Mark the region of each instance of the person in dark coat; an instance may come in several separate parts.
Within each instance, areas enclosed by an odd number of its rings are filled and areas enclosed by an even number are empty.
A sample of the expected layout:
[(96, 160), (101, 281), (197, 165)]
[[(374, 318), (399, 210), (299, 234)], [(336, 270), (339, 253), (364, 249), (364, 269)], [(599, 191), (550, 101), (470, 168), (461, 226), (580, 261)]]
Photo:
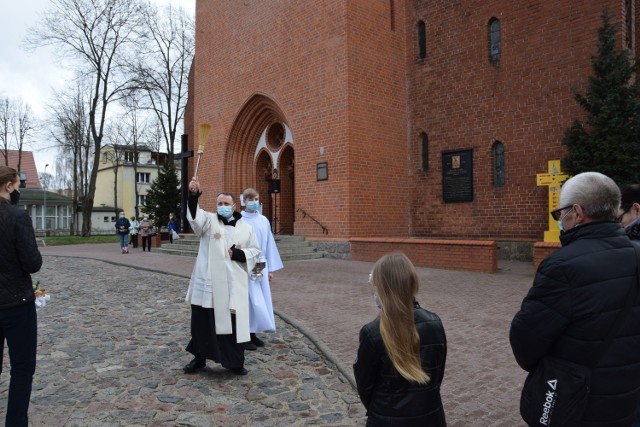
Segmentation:
[[(549, 356), (588, 366), (595, 350), (606, 336), (638, 279), (636, 271), (638, 260), (631, 242), (617, 221), (620, 204), (620, 190), (613, 180), (598, 172), (586, 172), (577, 175), (565, 182), (561, 190), (558, 208), (550, 214), (559, 222), (561, 248), (551, 254), (539, 265), (533, 284), (511, 324), (510, 342), (517, 363), (529, 373), (523, 389), (523, 402), (527, 398), (529, 378), (544, 357)], [(587, 405), (580, 426), (630, 427), (640, 395), (640, 297), (633, 304), (629, 318), (621, 326), (603, 357), (593, 370)]]
[(173, 214), (175, 213), (170, 213), (169, 215), (168, 230), (170, 241), (170, 243), (173, 243), (174, 238), (173, 236), (173, 232), (178, 233), (182, 232), (181, 231), (180, 222), (178, 218)]
[[(621, 200), (621, 206), (618, 215), (618, 219), (628, 237), (632, 240), (640, 240), (640, 184), (633, 184), (628, 186), (622, 191)], [(635, 420), (631, 427), (640, 427), (640, 405), (636, 410)]]
[(126, 217), (124, 212), (120, 210), (119, 217), (115, 224), (116, 231), (119, 237), (120, 246), (122, 254), (129, 253), (128, 246), (128, 240), (129, 232), (131, 225), (129, 221)]
[(445, 332), (440, 319), (436, 314), (421, 308), (415, 298), (419, 285), (417, 274), (410, 260), (403, 253), (393, 253), (383, 256), (374, 266), (370, 279), (374, 288), (374, 301), (380, 309), (380, 315), (361, 329), (359, 338), (360, 344), (353, 368), (359, 396), (367, 411), (367, 426), (425, 426), (436, 427), (447, 426), (440, 394), (440, 387), (444, 373), (447, 349)]
[(640, 240), (640, 184), (634, 184), (626, 187), (623, 191), (621, 197), (621, 205), (618, 214), (618, 219), (628, 237), (633, 240)]
[(5, 166), (0, 166), (0, 233), (2, 237), (0, 241), (0, 374), (3, 366), (2, 360), (5, 340), (9, 349), (11, 370), (6, 415), (6, 426), (19, 427), (28, 425), (28, 412), (33, 376), (36, 367), (37, 321), (34, 292), (31, 275), (39, 271), (42, 264), (42, 258), (38, 249), (31, 220), (25, 211), (15, 207), (19, 200), (19, 175), (15, 169)]

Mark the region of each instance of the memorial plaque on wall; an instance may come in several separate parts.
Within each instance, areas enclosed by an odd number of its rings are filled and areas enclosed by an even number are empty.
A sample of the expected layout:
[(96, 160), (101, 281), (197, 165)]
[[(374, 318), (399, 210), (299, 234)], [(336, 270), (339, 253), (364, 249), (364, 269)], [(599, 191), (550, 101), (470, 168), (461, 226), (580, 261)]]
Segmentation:
[(443, 192), (443, 198), (444, 202), (468, 202), (473, 201), (473, 149), (461, 150), (445, 152), (442, 154)]

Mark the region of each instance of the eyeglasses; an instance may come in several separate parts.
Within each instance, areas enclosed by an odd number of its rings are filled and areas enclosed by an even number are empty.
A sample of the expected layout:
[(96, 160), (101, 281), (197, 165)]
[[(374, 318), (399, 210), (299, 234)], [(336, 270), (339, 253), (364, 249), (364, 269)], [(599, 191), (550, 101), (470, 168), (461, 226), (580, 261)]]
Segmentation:
[(616, 218), (617, 222), (621, 223), (623, 218), (631, 209), (631, 207), (628, 207), (630, 208), (624, 210), (621, 215)]
[(560, 208), (556, 209), (550, 212), (550, 214), (555, 221), (556, 221), (560, 220), (562, 216), (561, 214), (563, 210), (574, 207), (573, 206), (573, 204)]

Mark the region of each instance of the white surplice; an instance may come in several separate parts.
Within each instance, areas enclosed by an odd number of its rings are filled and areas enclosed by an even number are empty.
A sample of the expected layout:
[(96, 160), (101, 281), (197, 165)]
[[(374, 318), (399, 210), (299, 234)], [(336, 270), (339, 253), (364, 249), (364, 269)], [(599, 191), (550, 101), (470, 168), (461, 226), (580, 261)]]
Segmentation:
[(253, 281), (249, 275), (250, 324), (250, 329), (251, 333), (275, 330), (275, 322), (268, 273), (282, 269), (283, 265), (274, 239), (268, 219), (264, 216), (257, 212), (250, 213), (246, 211), (242, 211), (243, 220), (252, 226), (256, 234), (261, 251), (259, 262), (265, 262), (266, 266), (263, 272), (263, 277)]
[[(186, 302), (206, 308), (213, 308), (217, 335), (232, 334), (231, 313), (235, 312), (237, 343), (250, 341), (248, 290), (248, 272), (253, 269), (260, 256), (260, 248), (253, 228), (241, 218), (237, 220), (235, 226), (226, 225), (218, 218), (217, 214), (204, 211), (198, 206), (194, 220), (189, 209), (186, 215), (195, 235), (201, 238), (198, 254), (191, 277), (186, 297)], [(231, 261), (227, 250), (233, 245), (242, 250), (246, 258), (246, 263)]]

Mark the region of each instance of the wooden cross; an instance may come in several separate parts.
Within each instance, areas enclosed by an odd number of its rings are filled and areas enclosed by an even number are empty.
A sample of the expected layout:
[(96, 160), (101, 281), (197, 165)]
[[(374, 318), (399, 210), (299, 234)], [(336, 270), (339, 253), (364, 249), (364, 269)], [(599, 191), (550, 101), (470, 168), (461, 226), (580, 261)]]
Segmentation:
[(188, 150), (188, 135), (182, 134), (181, 143), (182, 152), (174, 155), (174, 159), (181, 159), (181, 214), (180, 216), (182, 224), (181, 231), (185, 233), (190, 231), (189, 225), (186, 214), (187, 212), (188, 184), (190, 180), (188, 170), (188, 159), (194, 156), (193, 150)]

